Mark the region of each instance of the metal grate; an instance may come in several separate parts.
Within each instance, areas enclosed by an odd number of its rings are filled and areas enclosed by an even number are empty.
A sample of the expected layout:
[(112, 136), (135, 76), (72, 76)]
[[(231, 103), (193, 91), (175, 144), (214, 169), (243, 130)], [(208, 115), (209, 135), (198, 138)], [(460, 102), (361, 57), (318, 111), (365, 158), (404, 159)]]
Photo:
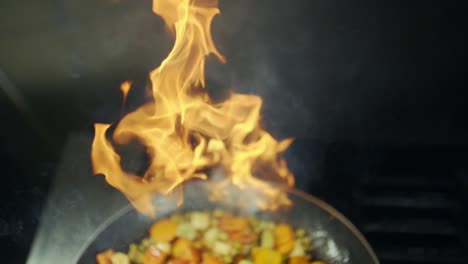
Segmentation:
[[(466, 178), (465, 158), (468, 165), (468, 156), (465, 150), (446, 147), (387, 149), (389, 148), (335, 148), (330, 153), (325, 170), (325, 177), (331, 176), (328, 186), (344, 183), (340, 192), (324, 193), (324, 197), (350, 217), (366, 236), (383, 264), (422, 263), (467, 263), (466, 233), (465, 226), (468, 221), (465, 211), (466, 207)], [(326, 169), (334, 165), (335, 169)]]

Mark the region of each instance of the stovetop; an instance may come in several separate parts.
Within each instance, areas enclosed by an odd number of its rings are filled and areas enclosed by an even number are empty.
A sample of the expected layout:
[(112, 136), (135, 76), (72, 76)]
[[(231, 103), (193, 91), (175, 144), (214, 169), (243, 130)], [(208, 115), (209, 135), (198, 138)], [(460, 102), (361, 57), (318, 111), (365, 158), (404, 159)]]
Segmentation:
[(329, 151), (325, 162), (326, 180), (325, 188), (319, 191), (320, 195), (335, 206), (351, 219), (365, 235), (383, 263), (466, 263), (467, 237), (466, 224), (468, 220), (466, 212), (467, 202), (468, 167), (466, 161), (468, 149), (462, 147), (444, 146), (419, 146), (391, 147), (387, 146), (373, 147), (362, 147), (337, 145), (337, 148)]

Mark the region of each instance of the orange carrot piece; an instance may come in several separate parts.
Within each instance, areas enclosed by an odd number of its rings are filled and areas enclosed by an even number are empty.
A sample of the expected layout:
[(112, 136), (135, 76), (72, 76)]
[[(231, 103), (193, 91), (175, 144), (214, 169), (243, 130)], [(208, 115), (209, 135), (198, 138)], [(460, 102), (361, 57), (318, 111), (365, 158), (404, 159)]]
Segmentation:
[(249, 220), (243, 217), (232, 216), (226, 215), (227, 216), (222, 216), (219, 220), (219, 226), (222, 230), (227, 232), (236, 231), (241, 231), (245, 229), (249, 228)]
[(115, 252), (111, 249), (107, 250), (98, 254), (97, 254), (96, 258), (97, 264), (112, 264), (111, 259), (111, 258), (114, 253)]
[(223, 264), (225, 263), (221, 260), (220, 260), (214, 256), (210, 254), (204, 254), (202, 260), (202, 264)]
[(254, 231), (249, 228), (245, 230), (239, 231), (230, 232), (229, 235), (229, 240), (232, 241), (238, 242), (242, 244), (248, 244), (256, 240), (256, 235)]
[(174, 258), (176, 259), (172, 259), (167, 263), (170, 264), (190, 264), (192, 263), (188, 260), (180, 259)]
[(174, 242), (173, 246), (172, 253), (175, 259), (189, 260), (191, 264), (192, 263), (199, 263), (200, 261), (200, 254), (193, 245), (191, 241), (185, 238), (179, 238)]
[(281, 254), (285, 255), (289, 253), (294, 248), (294, 244), (295, 244), (294, 240), (290, 240), (286, 242), (285, 242), (282, 244), (276, 246), (276, 250), (280, 252)]
[(274, 228), (275, 244), (275, 248), (282, 254), (288, 254), (294, 247), (295, 240), (295, 236), (293, 230), (290, 225), (284, 224), (279, 224)]

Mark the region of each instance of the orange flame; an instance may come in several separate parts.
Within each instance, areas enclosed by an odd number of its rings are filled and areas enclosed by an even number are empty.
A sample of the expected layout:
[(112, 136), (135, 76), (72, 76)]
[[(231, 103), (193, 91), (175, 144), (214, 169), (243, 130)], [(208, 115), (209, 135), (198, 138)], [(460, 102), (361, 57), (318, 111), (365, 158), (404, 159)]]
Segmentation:
[(124, 107), (126, 103), (128, 95), (129, 92), (131, 88), (132, 82), (127, 80), (128, 81), (125, 81), (121, 84), (120, 89), (122, 93), (123, 98), (122, 103), (122, 114), (124, 111)]
[(271, 181), (289, 186), (294, 185), (294, 178), (280, 154), (286, 150), (293, 140), (289, 139), (278, 142), (267, 132), (261, 128), (259, 124), (262, 101), (260, 97), (254, 95), (232, 94), (230, 98), (221, 104), (213, 104), (204, 89), (205, 83), (204, 74), (205, 60), (208, 55), (213, 54), (223, 63), (225, 59), (216, 48), (211, 37), (210, 29), (212, 20), (219, 12), (217, 0), (153, 0), (153, 11), (163, 18), (167, 27), (175, 36), (175, 43), (172, 51), (159, 67), (150, 73), (153, 101), (128, 114), (118, 123), (112, 136), (113, 141), (118, 144), (125, 144), (136, 138), (147, 148), (150, 161), (148, 169), (141, 177), (123, 170), (120, 164), (120, 157), (106, 137), (106, 132), (111, 124), (95, 124), (95, 136), (92, 147), (91, 156), (95, 174), (104, 174), (108, 183), (123, 192), (138, 211), (153, 217), (156, 211), (150, 198), (156, 193), (167, 195), (172, 193), (186, 181), (195, 178), (207, 179), (208, 175), (202, 170), (212, 167), (222, 168), (225, 178), (215, 183), (217, 187), (210, 197), (220, 199), (224, 194), (218, 188), (233, 185), (243, 190), (252, 188), (256, 193), (256, 204), (264, 209), (274, 209), (291, 203), (286, 194)]
[(126, 99), (130, 90), (132, 83), (131, 81), (125, 81), (121, 84), (120, 88), (123, 95), (123, 101), (126, 101)]

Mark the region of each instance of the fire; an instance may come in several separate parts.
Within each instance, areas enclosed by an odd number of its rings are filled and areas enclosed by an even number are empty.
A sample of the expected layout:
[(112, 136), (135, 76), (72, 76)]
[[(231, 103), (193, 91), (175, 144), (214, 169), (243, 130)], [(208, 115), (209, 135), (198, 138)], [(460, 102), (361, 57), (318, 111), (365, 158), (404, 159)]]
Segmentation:
[(132, 82), (127, 80), (128, 81), (125, 81), (121, 84), (120, 89), (122, 93), (123, 98), (122, 103), (122, 114), (124, 111), (124, 107), (126, 103), (128, 95), (129, 92), (131, 88)]
[(125, 102), (131, 87), (132, 83), (131, 81), (125, 81), (121, 84), (120, 88), (123, 95), (123, 101)]
[[(259, 125), (262, 99), (255, 95), (238, 94), (234, 93), (224, 103), (214, 104), (206, 92), (204, 74), (206, 57), (212, 53), (224, 64), (225, 59), (214, 45), (210, 30), (213, 17), (220, 13), (217, 0), (153, 0), (153, 11), (163, 18), (169, 31), (175, 36), (175, 43), (171, 52), (158, 68), (150, 73), (153, 101), (124, 116), (116, 126), (111, 139), (106, 139), (106, 132), (111, 124), (95, 124), (95, 136), (92, 146), (91, 155), (94, 173), (104, 175), (108, 183), (122, 192), (139, 211), (152, 217), (157, 212), (152, 203), (152, 195), (157, 194), (170, 195), (179, 190), (184, 182), (194, 178), (209, 179), (206, 168), (220, 168), (223, 172), (224, 178), (220, 181), (212, 182), (215, 186), (209, 197), (220, 200), (226, 193), (218, 190), (227, 190), (228, 186), (234, 186), (242, 190), (254, 191), (256, 204), (264, 209), (274, 209), (291, 203), (279, 186), (293, 186), (294, 178), (281, 155), (288, 147), (293, 140), (277, 141)], [(148, 168), (143, 175), (136, 175), (123, 170), (120, 163), (120, 157), (112, 144), (126, 144), (135, 139), (139, 140), (147, 149), (150, 160)], [(130, 82), (125, 82), (121, 88), (125, 99), (130, 87)]]

